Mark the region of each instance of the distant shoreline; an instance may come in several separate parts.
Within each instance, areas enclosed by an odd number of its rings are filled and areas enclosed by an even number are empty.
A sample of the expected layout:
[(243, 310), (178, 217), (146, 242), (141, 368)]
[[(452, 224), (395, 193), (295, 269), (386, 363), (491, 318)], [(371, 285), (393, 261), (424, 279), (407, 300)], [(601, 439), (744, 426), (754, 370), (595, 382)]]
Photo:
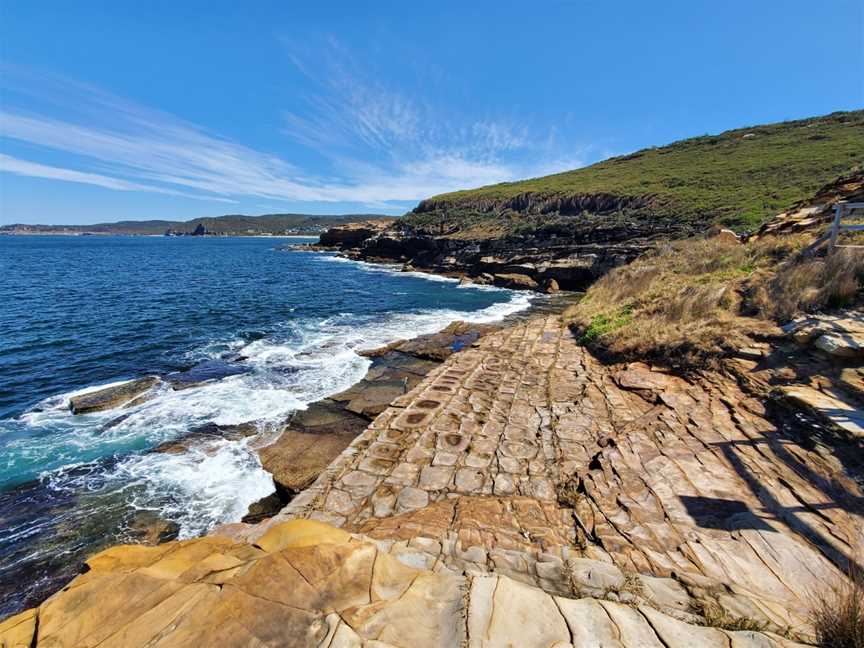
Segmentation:
[(137, 237), (160, 238), (205, 238), (209, 239), (218, 238), (315, 238), (320, 236), (321, 232), (290, 234), (217, 234), (192, 235), (188, 234), (180, 235), (150, 234), (110, 232), (27, 232), (5, 231), (0, 230), (0, 236), (18, 237), (23, 236), (43, 237), (48, 236), (83, 237)]

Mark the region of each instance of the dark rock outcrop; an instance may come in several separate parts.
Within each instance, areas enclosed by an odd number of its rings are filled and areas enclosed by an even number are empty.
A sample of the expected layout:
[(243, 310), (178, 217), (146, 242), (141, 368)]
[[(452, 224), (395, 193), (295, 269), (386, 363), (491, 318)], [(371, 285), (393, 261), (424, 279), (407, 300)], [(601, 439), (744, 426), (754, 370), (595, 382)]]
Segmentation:
[(379, 233), (384, 229), (384, 225), (380, 223), (372, 222), (366, 223), (355, 223), (329, 228), (320, 235), (319, 240), (320, 245), (331, 247), (356, 247), (362, 244), (366, 240)]
[(158, 377), (152, 376), (145, 377), (70, 398), (69, 409), (75, 414), (82, 414), (112, 409), (131, 402), (155, 386), (160, 381)]

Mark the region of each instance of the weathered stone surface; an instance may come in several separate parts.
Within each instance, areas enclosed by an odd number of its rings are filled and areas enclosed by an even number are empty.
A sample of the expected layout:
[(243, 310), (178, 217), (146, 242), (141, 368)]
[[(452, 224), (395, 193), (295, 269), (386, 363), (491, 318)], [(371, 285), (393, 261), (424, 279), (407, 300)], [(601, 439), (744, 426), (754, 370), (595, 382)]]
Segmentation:
[(469, 648), (486, 648), (510, 646), (543, 646), (568, 645), (570, 638), (567, 625), (552, 597), (542, 591), (504, 577), (475, 577), (471, 586), (468, 624)]
[(34, 640), (36, 632), (37, 614), (37, 609), (30, 609), (16, 615), (11, 616), (0, 623), (0, 645), (3, 648), (31, 648), (34, 644)]
[[(255, 526), (231, 525), (221, 538), (105, 552), (91, 560), (91, 570), (40, 608), (39, 645), (52, 645), (60, 622), (70, 633), (66, 645), (93, 645), (111, 623), (123, 626), (116, 636), (149, 642), (154, 617), (167, 619), (168, 636), (207, 646), (216, 631), (199, 620), (233, 610), (220, 629), (220, 645), (340, 645), (579, 646), (794, 646), (766, 633), (734, 632), (703, 626), (702, 609), (716, 609), (728, 619), (747, 618), (777, 632), (791, 626), (805, 632), (811, 593), (843, 576), (838, 566), (861, 554), (860, 458), (826, 442), (800, 413), (760, 399), (741, 387), (748, 379), (763, 385), (762, 369), (750, 367), (745, 377), (708, 372), (677, 376), (640, 363), (611, 367), (590, 356), (556, 317), (546, 317), (491, 334), (439, 366), (385, 410), (280, 514)], [(109, 606), (87, 621), (89, 610), (107, 591), (136, 601), (121, 612)], [(344, 530), (313, 524), (304, 518), (332, 521)], [(809, 388), (827, 394), (817, 375)], [(860, 378), (837, 372), (851, 386)], [(73, 596), (79, 617), (69, 617)]]
[(274, 481), (286, 490), (296, 492), (308, 486), (352, 441), (355, 435), (348, 433), (328, 433), (323, 434), (303, 432), (288, 428), (275, 443), (258, 450), (264, 468), (273, 475)]
[[(298, 502), (291, 504), (274, 520), (334, 514), (346, 528), (383, 540), (425, 537), (443, 545), (438, 560), (450, 569), (501, 573), (556, 593), (642, 601), (691, 620), (699, 605), (718, 605), (732, 618), (745, 615), (776, 629), (805, 624), (811, 590), (842, 576), (837, 566), (856, 553), (861, 517), (854, 504), (862, 495), (860, 486), (842, 471), (855, 458), (831, 459), (831, 448), (812, 446), (812, 435), (791, 415), (772, 410), (742, 390), (736, 380), (717, 374), (676, 376), (639, 363), (610, 367), (593, 358), (553, 316), (491, 334), (431, 372), (416, 388), (393, 404), (335, 461)], [(331, 510), (331, 491), (352, 492), (345, 481), (354, 470), (363, 469), (377, 444), (393, 449), (366, 489)], [(488, 553), (486, 561), (464, 552), (475, 547)], [(735, 596), (714, 596), (731, 588)], [(375, 494), (384, 484), (386, 500)], [(597, 578), (611, 569), (616, 576)]]
[(859, 360), (864, 359), (864, 313), (855, 310), (851, 310), (829, 315), (813, 315), (791, 322), (783, 328), (794, 339), (801, 344), (811, 344), (821, 351), (839, 360)]
[(851, 359), (864, 357), (864, 335), (854, 335), (850, 334), (846, 335), (835, 333), (825, 333), (816, 339), (814, 346), (832, 356)]
[[(296, 520), (271, 527), (255, 546), (212, 537), (151, 547), (118, 546), (90, 558), (88, 571), (37, 608), (0, 622), (0, 646), (11, 648), (105, 648), (215, 646), (222, 648), (279, 647), (453, 648), (457, 646), (541, 648), (597, 645), (631, 648), (709, 645), (720, 636), (727, 646), (782, 648), (771, 636), (759, 633), (731, 633), (682, 623), (652, 608), (627, 606), (611, 602), (555, 596), (503, 575), (467, 575), (438, 570), (404, 564), (442, 547), (431, 542), (418, 542), (414, 550), (401, 544), (376, 545), (338, 529), (309, 520)], [(464, 552), (465, 560), (479, 559), (486, 553), (473, 548)], [(798, 645), (784, 641), (783, 648)]]
[(782, 386), (783, 393), (789, 398), (811, 409), (831, 423), (857, 437), (864, 438), (864, 412), (855, 404), (848, 401), (839, 393), (824, 392), (805, 385)]
[(69, 403), (69, 409), (75, 414), (83, 414), (111, 409), (125, 404), (142, 395), (160, 382), (158, 377), (150, 376), (133, 380), (117, 385), (71, 397)]

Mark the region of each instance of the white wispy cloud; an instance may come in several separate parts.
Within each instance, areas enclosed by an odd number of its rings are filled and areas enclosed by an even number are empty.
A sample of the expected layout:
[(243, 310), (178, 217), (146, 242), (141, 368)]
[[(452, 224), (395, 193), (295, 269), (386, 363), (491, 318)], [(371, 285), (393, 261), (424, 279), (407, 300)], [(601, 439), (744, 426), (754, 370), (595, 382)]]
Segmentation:
[[(199, 196), (165, 188), (132, 182), (99, 174), (73, 170), (31, 162), (0, 153), (0, 171), (23, 176), (51, 179), (83, 184), (88, 184), (121, 191), (139, 191), (161, 193), (199, 199)], [(212, 197), (207, 199), (228, 202), (235, 202), (226, 198)]]
[(291, 58), (313, 86), (303, 109), (284, 114), (284, 134), (302, 146), (312, 148), (330, 162), (326, 174), (300, 169), (282, 157), (250, 148), (172, 115), (124, 99), (97, 88), (69, 80), (23, 74), (4, 74), (4, 80), (19, 80), (18, 94), (38, 98), (36, 105), (54, 104), (40, 111), (6, 102), (0, 113), (0, 137), (26, 144), (29, 157), (41, 151), (65, 154), (62, 166), (39, 159), (31, 160), (0, 153), (0, 172), (88, 184), (115, 190), (150, 192), (226, 202), (252, 197), (284, 202), (356, 203), (392, 209), (441, 192), (539, 175), (582, 164), (578, 153), (563, 157), (548, 146), (549, 138), (502, 119), (465, 119), (367, 76), (335, 42), (331, 48), (314, 63), (292, 53)]

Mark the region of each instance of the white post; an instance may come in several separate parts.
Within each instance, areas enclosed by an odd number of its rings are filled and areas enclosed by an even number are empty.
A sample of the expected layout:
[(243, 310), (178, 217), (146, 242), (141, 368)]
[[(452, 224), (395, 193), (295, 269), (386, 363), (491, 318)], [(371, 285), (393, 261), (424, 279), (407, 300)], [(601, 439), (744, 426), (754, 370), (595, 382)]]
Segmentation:
[(832, 226), (829, 247), (833, 248), (836, 244), (836, 240), (838, 236), (842, 216), (845, 209), (845, 203), (839, 202), (834, 206), (835, 214)]

